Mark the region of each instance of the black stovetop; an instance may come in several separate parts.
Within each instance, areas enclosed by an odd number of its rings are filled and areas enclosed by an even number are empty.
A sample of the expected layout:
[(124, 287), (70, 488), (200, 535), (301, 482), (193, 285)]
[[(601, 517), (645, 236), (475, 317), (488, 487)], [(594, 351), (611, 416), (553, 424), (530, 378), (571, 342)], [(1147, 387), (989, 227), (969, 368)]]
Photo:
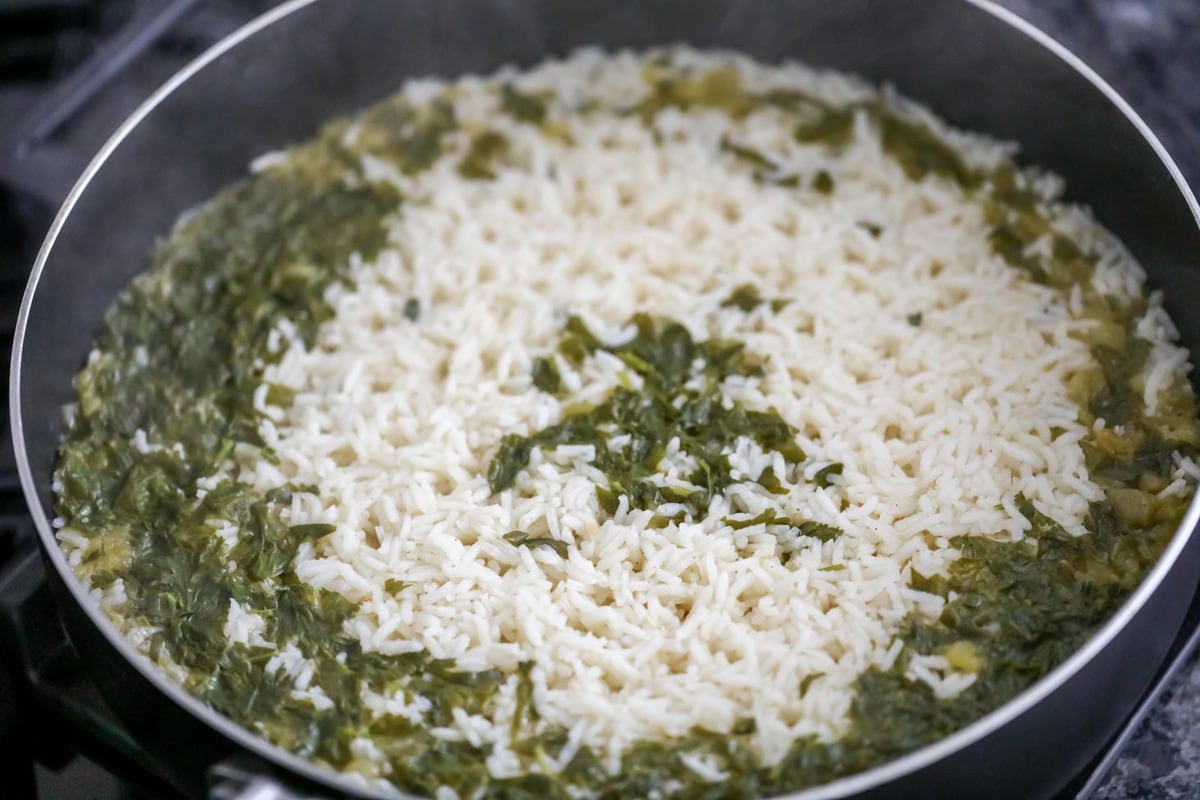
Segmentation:
[[(53, 214), (90, 157), (117, 126), (150, 92), (207, 46), (272, 5), (272, 0), (0, 0), (0, 351), (6, 364), (20, 295), (37, 247)], [(172, 786), (107, 709), (60, 630), (34, 548), (32, 526), (21, 499), (6, 427), (0, 439), (0, 797), (109, 800), (173, 796)], [(1005, 6), (1030, 19), (1079, 54), (1122, 93), (1159, 134), (1193, 185), (1200, 184), (1200, 63), (1200, 0), (999, 0)], [(1126, 728), (1061, 797), (1174, 799), (1197, 796), (1200, 766), (1200, 669), (1190, 657), (1200, 629), (1200, 593), (1155, 688)], [(107, 70), (117, 74), (101, 87), (95, 85)]]

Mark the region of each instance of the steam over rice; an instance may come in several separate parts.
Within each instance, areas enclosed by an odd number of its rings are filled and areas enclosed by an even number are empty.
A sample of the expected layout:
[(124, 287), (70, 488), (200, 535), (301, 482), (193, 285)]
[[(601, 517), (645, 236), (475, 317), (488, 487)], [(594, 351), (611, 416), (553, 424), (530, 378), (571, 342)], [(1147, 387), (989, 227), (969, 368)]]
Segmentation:
[[(207, 484), (232, 476), (264, 493), (286, 484), (318, 486), (320, 493), (295, 493), (285, 514), (289, 524), (330, 523), (335, 532), (301, 548), (295, 574), (358, 605), (347, 626), (364, 650), (392, 654), (424, 650), (468, 670), (500, 669), (507, 674), (490, 715), (457, 714), (435, 736), (491, 746), (487, 769), (500, 779), (523, 771), (511, 741), (521, 665), (529, 661), (539, 723), (570, 731), (558, 767), (587, 745), (615, 772), (630, 745), (755, 722), (748, 741), (763, 765), (777, 763), (798, 737), (834, 742), (847, 733), (857, 678), (869, 668), (890, 669), (906, 647), (899, 635), (905, 620), (937, 618), (946, 599), (912, 588), (913, 573), (942, 576), (959, 555), (952, 538), (981, 535), (1020, 540), (1031, 524), (1017, 508), (1023, 497), (1073, 535), (1084, 535), (1089, 504), (1105, 497), (1089, 476), (1080, 442), (1088, 433), (1067, 385), (1093, 363), (1079, 297), (1032, 281), (993, 251), (983, 210), (949, 180), (912, 181), (862, 114), (840, 156), (792, 136), (793, 116), (766, 104), (741, 117), (711, 108), (664, 108), (650, 125), (633, 113), (562, 113), (551, 131), (500, 113), (500, 84), (550, 94), (550, 108), (628, 108), (646, 94), (645, 57), (585, 51), (527, 72), (463, 79), (448, 93), (459, 127), (439, 161), (415, 176), (369, 154), (360, 165), (367, 180), (394, 182), (406, 201), (389, 222), (387, 246), (325, 294), (335, 313), (308, 348), (289, 322), (278, 325), (256, 402), (262, 438), (278, 459), (240, 458)], [(615, 387), (641, 385), (628, 364), (603, 349), (575, 364), (555, 352), (567, 317), (576, 315), (609, 346), (629, 340), (637, 312), (675, 319), (697, 340), (734, 340), (763, 365), (762, 375), (732, 376), (721, 386), (727, 402), (778, 415), (794, 428), (806, 458), (798, 469), (744, 436), (727, 452), (737, 482), (713, 499), (704, 518), (651, 527), (653, 517), (676, 509), (601, 508), (592, 445), (535, 449), (512, 487), (493, 493), (487, 471), (506, 434), (529, 435), (559, 421), (572, 404), (601, 402)], [(878, 97), (875, 89), (843, 76), (677, 49), (672, 57), (683, 70), (732, 65), (749, 91), (797, 88), (836, 106)], [(1141, 274), (1128, 255), (1080, 210), (1056, 206), (1052, 228), (1100, 255), (1092, 283), (1103, 293), (1139, 293)], [(267, 640), (263, 619), (233, 600), (224, 633), (234, 643), (280, 647), (267, 669), (287, 674), (318, 710), (329, 702), (298, 649)], [(1168, 319), (1153, 303), (1137, 331), (1154, 343), (1144, 384), (1147, 409), (1187, 367)], [(907, 677), (950, 699), (971, 685), (977, 674), (941, 655), (909, 653)], [(1001, 143), (950, 130), (918, 109), (909, 108), (975, 167), (994, 167), (1012, 155)], [(509, 144), (490, 181), (465, 178), (459, 166), (475, 131), (499, 132)], [(387, 692), (364, 689), (371, 710), (421, 721), (429, 704), (398, 686)], [(766, 524), (736, 525), (770, 510), (839, 528), (829, 542)], [(670, 440), (654, 481), (685, 486), (696, 464)], [(538, 358), (553, 358), (564, 387), (560, 397), (536, 387), (531, 376)], [(504, 535), (515, 530), (562, 542), (567, 549), (516, 546)], [(447, 85), (427, 80), (405, 89), (415, 102), (442, 95)], [(769, 301), (745, 310), (727, 300), (746, 284)], [(355, 743), (359, 760), (384, 775), (380, 755), (365, 737)], [(1191, 462), (1183, 459), (1163, 495), (1185, 495)], [(685, 755), (688, 768), (713, 781), (724, 774), (702, 757)], [(730, 143), (764, 154), (769, 162), (751, 170)], [(770, 466), (781, 480), (781, 494), (754, 482)], [(227, 524), (215, 533), (232, 549), (240, 533)], [(270, 401), (275, 386), (295, 392), (290, 405)], [(1044, 176), (1035, 188), (1048, 199), (1061, 188)], [(120, 581), (105, 590), (111, 606), (123, 603)], [(813, 478), (832, 463), (843, 470), (826, 482)], [(257, 168), (286, 163), (287, 154), (271, 154)], [(824, 192), (813, 181), (824, 173), (836, 188)], [(362, 129), (352, 124), (343, 136), (351, 147)]]

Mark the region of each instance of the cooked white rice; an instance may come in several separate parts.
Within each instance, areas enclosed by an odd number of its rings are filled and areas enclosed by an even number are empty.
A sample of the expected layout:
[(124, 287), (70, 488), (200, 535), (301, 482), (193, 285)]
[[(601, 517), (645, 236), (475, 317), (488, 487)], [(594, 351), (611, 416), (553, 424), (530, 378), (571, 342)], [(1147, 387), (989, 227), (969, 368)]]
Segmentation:
[[(909, 588), (912, 573), (942, 574), (958, 554), (948, 541), (961, 534), (1020, 538), (1029, 524), (1015, 508), (1019, 494), (1077, 535), (1090, 503), (1104, 495), (1089, 478), (1079, 443), (1085, 432), (1065, 384), (1092, 363), (1069, 299), (1027, 279), (991, 251), (981, 210), (948, 180), (910, 181), (863, 117), (842, 156), (794, 141), (789, 116), (768, 107), (737, 120), (717, 110), (664, 110), (650, 127), (635, 116), (599, 112), (561, 117), (568, 136), (548, 136), (497, 111), (497, 81), (554, 94), (557, 106), (632, 106), (646, 91), (641, 57), (583, 52), (528, 72), (459, 81), (451, 96), (462, 131), (450, 152), (429, 171), (410, 178), (379, 159), (363, 163), (368, 179), (395, 182), (409, 199), (391, 223), (388, 247), (373, 261), (353, 264), (352, 287), (329, 291), (335, 313), (309, 351), (286, 324), (277, 331), (282, 360), (267, 367), (258, 401), (264, 438), (280, 461), (245, 460), (237, 477), (264, 491), (290, 482), (321, 487), (292, 501), (290, 523), (333, 522), (336, 532), (301, 551), (296, 574), (359, 604), (348, 628), (367, 650), (396, 653), (423, 649), (474, 671), (534, 660), (535, 701), (543, 724), (571, 730), (564, 765), (581, 745), (594, 747), (613, 769), (632, 741), (682, 736), (696, 727), (722, 732), (747, 715), (758, 724), (751, 743), (764, 763), (777, 762), (797, 736), (833, 741), (845, 733), (856, 679), (865, 669), (890, 667), (903, 648), (897, 634), (906, 617), (938, 615), (944, 600)], [(576, 368), (558, 358), (569, 401), (541, 392), (530, 383), (533, 359), (552, 354), (567, 315), (578, 314), (606, 343), (622, 342), (634, 311), (678, 319), (695, 337), (736, 339), (765, 362), (764, 376), (727, 380), (726, 396), (754, 410), (774, 409), (797, 430), (808, 461), (777, 496), (751, 482), (769, 464), (786, 476), (781, 457), (743, 439), (728, 455), (744, 480), (717, 499), (704, 520), (648, 530), (649, 510), (600, 511), (589, 446), (535, 452), (514, 487), (492, 496), (485, 473), (503, 435), (532, 433), (561, 419), (565, 402), (600, 401), (613, 387), (638, 380), (618, 359), (599, 354)], [(703, 67), (733, 62), (749, 88), (800, 87), (837, 105), (873, 96), (873, 89), (846, 77), (681, 50), (675, 60)], [(494, 745), (488, 768), (500, 778), (521, 767), (508, 747), (516, 678), (502, 686), (491, 718), (460, 715), (436, 735)], [(1081, 212), (1063, 208), (1054, 225), (1103, 255), (1094, 280), (1099, 287), (1134, 293), (1141, 276), (1126, 254)], [(776, 535), (759, 525), (735, 531), (722, 518), (771, 510), (838, 526), (844, 535), (826, 543), (807, 538), (785, 565)], [(762, 183), (718, 145), (724, 139), (757, 148), (789, 175), (829, 171), (837, 186), (831, 195)], [(1157, 341), (1145, 384), (1146, 405), (1187, 364), (1164, 314), (1153, 307), (1138, 332)], [(455, 171), (473, 129), (500, 131), (512, 144), (493, 181), (468, 181)], [(907, 676), (950, 698), (975, 680), (937, 655), (912, 655)], [(974, 165), (1000, 164), (1011, 148), (929, 121)], [(291, 646), (272, 659), (318, 707), (323, 699), (300, 652)], [(366, 697), (369, 708), (419, 721), (428, 705), (401, 690)], [(263, 644), (263, 621), (234, 602), (225, 630), (231, 641)], [(746, 312), (720, 304), (743, 283), (788, 304)], [(515, 528), (564, 541), (570, 553), (516, 547), (501, 537)], [(680, 482), (690, 470), (675, 442), (660, 466), (662, 482)], [(845, 464), (841, 477), (825, 489), (805, 480), (832, 461)], [(296, 390), (287, 409), (266, 404), (268, 382)], [(424, 81), (406, 91), (425, 99), (445, 87)], [(412, 297), (421, 303), (418, 321), (403, 314)], [(688, 767), (707, 776), (712, 766), (692, 758)], [(384, 588), (392, 578), (409, 584), (394, 595)]]
[[(938, 614), (942, 599), (908, 589), (909, 572), (940, 573), (957, 554), (946, 542), (956, 535), (1002, 532), (1018, 538), (1027, 524), (1014, 505), (1019, 492), (1078, 534), (1089, 502), (1103, 496), (1087, 478), (1067, 377), (1091, 363), (1080, 329), (1052, 290), (1028, 282), (989, 250), (981, 212), (947, 181), (911, 182), (863, 124), (842, 159), (794, 142), (784, 113), (766, 108), (739, 122), (718, 111), (665, 111), (652, 130), (635, 117), (600, 114), (568, 119), (570, 145), (497, 113), (493, 81), (468, 80), (453, 100), (460, 122), (498, 130), (512, 142), (512, 159), (491, 182), (468, 181), (457, 174), (453, 155), (413, 181), (378, 161), (366, 173), (393, 181), (415, 198), (392, 227), (389, 250), (353, 271), (354, 289), (333, 292), (335, 315), (310, 353), (295, 338), (265, 379), (298, 392), (289, 410), (268, 408), (262, 434), (282, 459), (278, 468), (259, 461), (244, 477), (263, 490), (290, 481), (321, 486), (320, 497), (297, 496), (291, 522), (330, 522), (338, 529), (296, 565), (300, 578), (361, 603), (352, 627), (366, 649), (393, 653), (422, 649), (471, 669), (514, 667), (533, 658), (537, 707), (546, 723), (581, 730), (581, 741), (615, 759), (635, 739), (681, 736), (696, 726), (721, 732), (747, 714), (757, 721), (756, 745), (767, 764), (779, 759), (798, 735), (834, 740), (845, 730), (855, 678), (867, 668), (891, 666), (899, 624), (910, 614)], [(567, 314), (578, 314), (608, 342), (619, 341), (634, 310), (674, 317), (697, 338), (735, 338), (767, 361), (765, 377), (728, 381), (727, 394), (752, 409), (774, 408), (800, 432), (810, 474), (831, 461), (846, 464), (841, 481), (825, 490), (800, 480), (778, 497), (751, 483), (735, 486), (701, 522), (647, 531), (649, 511), (600, 512), (587, 447), (535, 455), (515, 488), (492, 497), (484, 474), (504, 434), (528, 434), (559, 420), (564, 403), (530, 384), (533, 358), (551, 353)], [(566, 104), (596, 96), (614, 106), (631, 105), (646, 90), (639, 59), (586, 53), (517, 78), (522, 89), (554, 91)], [(762, 525), (735, 532), (721, 518), (773, 508), (837, 525), (846, 535), (824, 545), (812, 540), (784, 567)], [(713, 157), (723, 136), (757, 148), (793, 174), (829, 170), (837, 184), (831, 197), (760, 184), (731, 157)], [(846, 78), (738, 62), (749, 87), (802, 86), (836, 103), (863, 97), (869, 90)], [(631, 374), (617, 358), (596, 357), (576, 371), (559, 359), (574, 401), (599, 401)], [(493, 772), (504, 775), (518, 766), (505, 755), (514, 698), (492, 720), (464, 718), (444, 735), (494, 744)], [(912, 661), (911, 676), (950, 696), (974, 680), (934, 656)], [(742, 283), (791, 302), (779, 312), (722, 308), (721, 301)], [(517, 528), (571, 543), (569, 558), (513, 546), (500, 537)], [(731, 462), (750, 480), (772, 461), (755, 444), (743, 439)], [(998, 144), (956, 135), (970, 163), (995, 163), (1006, 154)], [(424, 311), (416, 325), (404, 318), (403, 305), (414, 296)], [(394, 577), (412, 584), (394, 597), (381, 588)], [(660, 469), (668, 482), (686, 473), (666, 458)], [(1104, 278), (1118, 283), (1129, 267), (1123, 262)], [(878, 240), (858, 224), (865, 221), (884, 227)], [(712, 56), (683, 55), (703, 66)]]

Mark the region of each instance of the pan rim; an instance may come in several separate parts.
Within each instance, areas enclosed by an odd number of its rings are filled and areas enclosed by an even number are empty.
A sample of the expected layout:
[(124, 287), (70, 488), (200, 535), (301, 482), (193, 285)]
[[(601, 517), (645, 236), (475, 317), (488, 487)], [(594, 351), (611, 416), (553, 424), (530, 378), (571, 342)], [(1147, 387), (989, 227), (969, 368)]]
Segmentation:
[[(81, 586), (59, 545), (49, 518), (38, 495), (25, 444), (21, 397), (21, 375), (30, 308), (51, 250), (83, 192), (124, 140), (164, 99), (221, 56), (282, 19), (321, 0), (288, 0), (229, 34), (176, 73), (139, 106), (108, 139), (78, 179), (55, 216), (35, 260), (22, 299), (14, 335), (9, 381), (10, 419), (14, 450), (23, 493), (36, 527), (43, 555), (50, 560), (77, 604), (110, 645), (165, 697), (219, 734), (270, 763), (282, 766), (306, 779), (345, 794), (366, 797), (416, 797), (401, 792), (375, 792), (348, 775), (318, 765), (256, 735), (214, 710), (176, 683), (131, 644)], [(945, 738), (873, 768), (779, 798), (785, 800), (838, 800), (887, 784), (948, 757), (1004, 727), (1046, 699), (1104, 651), (1154, 595), (1187, 546), (1200, 519), (1200, 495), (1198, 491), (1163, 554), (1119, 609), (1072, 655), (1010, 701)], [(960, 0), (1000, 20), (1050, 52), (1090, 83), (1129, 121), (1157, 155), (1200, 227), (1200, 204), (1165, 147), (1126, 100), (1078, 56), (1027, 20), (989, 0)]]

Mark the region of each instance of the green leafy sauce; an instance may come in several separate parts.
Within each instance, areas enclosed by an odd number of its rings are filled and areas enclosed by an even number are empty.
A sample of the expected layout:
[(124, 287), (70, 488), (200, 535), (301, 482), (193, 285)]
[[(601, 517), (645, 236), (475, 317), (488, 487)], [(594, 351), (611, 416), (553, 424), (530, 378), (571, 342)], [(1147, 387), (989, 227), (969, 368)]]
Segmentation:
[[(291, 568), (301, 546), (333, 531), (325, 524), (286, 525), (279, 514), (295, 493), (316, 487), (283, 487), (263, 495), (229, 479), (198, 493), (198, 480), (213, 474), (236, 449), (251, 448), (271, 459), (259, 438), (253, 396), (265, 364), (278, 357), (269, 347), (269, 333), (283, 318), (291, 321), (306, 344), (312, 345), (318, 325), (332, 314), (323, 294), (332, 283), (345, 282), (351, 253), (373, 258), (387, 241), (383, 222), (400, 204), (400, 194), (383, 184), (349, 184), (340, 178), (351, 155), (340, 144), (346, 123), (333, 123), (316, 143), (296, 149), (288, 163), (242, 180), (214, 198), (174, 232), (109, 313), (93, 359), (76, 378), (78, 401), (59, 452), (57, 512), (92, 539), (78, 572), (102, 588), (121, 577), (129, 603), (121, 614), (156, 629), (149, 653), (186, 671), (185, 685), (217, 710), (276, 743), (339, 769), (355, 768), (348, 742), (369, 733), (392, 759), (392, 780), (404, 789), (431, 793), (444, 782), (465, 789), (486, 783), (485, 752), (434, 737), (428, 728), (392, 718), (376, 718), (362, 706), (362, 687), (383, 691), (401, 686), (430, 700), (429, 725), (445, 725), (456, 707), (472, 712), (486, 708), (503, 676), (494, 672), (464, 672), (422, 653), (394, 657), (365, 652), (342, 628), (356, 606), (336, 593), (312, 590)], [(409, 170), (432, 164), (451, 117), (445, 109), (410, 113), (393, 100), (364, 115), (363, 146), (392, 154)], [(222, 631), (232, 600), (264, 618), (271, 642), (295, 646), (315, 664), (316, 682), (334, 703), (325, 711), (292, 696), (292, 679), (266, 665), (277, 649), (230, 645)], [(227, 522), (238, 528), (238, 541), (227, 555), (214, 530)], [(149, 441), (175, 444), (146, 453), (131, 442), (139, 429)], [(409, 138), (373, 127), (379, 124), (408, 126)], [(420, 307), (410, 301), (404, 315), (415, 322)]]
[(488, 130), (480, 133), (473, 137), (468, 150), (459, 165), (458, 170), (459, 174), (468, 179), (483, 180), (490, 180), (495, 178), (494, 163), (496, 159), (504, 155), (509, 150), (509, 142), (504, 136), (494, 131)]
[[(790, 467), (800, 464), (806, 456), (795, 441), (795, 431), (774, 411), (753, 411), (725, 397), (720, 386), (728, 376), (761, 376), (761, 365), (745, 353), (742, 343), (709, 339), (697, 342), (683, 324), (639, 313), (630, 320), (636, 331), (631, 340), (615, 345), (605, 345), (574, 315), (567, 321), (558, 348), (561, 356), (576, 365), (599, 350), (613, 354), (640, 378), (640, 388), (617, 387), (598, 406), (569, 409), (561, 421), (529, 436), (507, 435), (489, 465), (487, 476), (493, 493), (511, 488), (535, 448), (552, 448), (562, 445), (592, 445), (595, 454), (589, 462), (605, 474), (608, 484), (595, 489), (601, 507), (610, 514), (616, 513), (623, 499), (627, 508), (653, 510), (668, 504), (682, 508), (680, 519), (703, 520), (712, 499), (741, 479), (735, 478), (727, 453), (741, 436), (752, 440), (766, 451), (779, 452)], [(653, 479), (672, 439), (679, 441), (679, 450), (698, 463), (684, 483), (666, 484)], [(533, 383), (545, 391), (558, 391), (558, 368), (551, 359), (541, 358), (534, 365)], [(623, 443), (616, 447), (611, 442), (618, 436)]]
[(747, 313), (762, 305), (767, 304), (772, 312), (778, 312), (787, 305), (788, 300), (781, 298), (777, 298), (767, 301), (762, 297), (757, 288), (751, 284), (742, 284), (735, 288), (727, 298), (720, 303), (722, 307), (736, 308)]
[[(331, 313), (324, 291), (346, 281), (352, 253), (371, 259), (386, 243), (386, 220), (404, 202), (397, 189), (362, 178), (358, 159), (368, 153), (414, 175), (455, 151), (463, 177), (488, 181), (509, 143), (489, 130), (463, 140), (448, 98), (417, 106), (399, 97), (326, 127), (314, 142), (294, 149), (286, 162), (235, 183), (178, 226), (107, 315), (94, 357), (76, 378), (77, 399), (59, 452), (57, 513), (89, 538), (78, 573), (101, 589), (121, 579), (128, 601), (119, 615), (154, 629), (149, 654), (183, 672), (187, 688), (225, 715), (277, 744), (335, 768), (375, 773), (352, 754), (351, 740), (369, 736), (387, 759), (389, 780), (403, 790), (431, 795), (443, 784), (468, 797), (565, 799), (582, 786), (607, 799), (666, 792), (680, 798), (748, 798), (791, 791), (874, 766), (944, 736), (1006, 702), (1068, 656), (1117, 608), (1158, 557), (1184, 512), (1184, 500), (1161, 497), (1179, 454), (1195, 454), (1200, 438), (1195, 399), (1182, 381), (1165, 389), (1153, 414), (1142, 401), (1149, 344), (1135, 333), (1146, 302), (1100, 295), (1089, 283), (1098, 258), (1055, 229), (1050, 208), (1016, 168), (974, 169), (927, 124), (877, 100), (839, 108), (791, 90), (747, 91), (733, 67), (685, 75), (657, 62), (646, 67), (647, 95), (628, 112), (651, 126), (663, 108), (719, 110), (738, 120), (765, 106), (793, 116), (794, 140), (836, 152), (850, 144), (857, 124), (868, 125), (910, 179), (952, 181), (983, 211), (993, 252), (1032, 280), (1063, 292), (1079, 289), (1094, 365), (1072, 377), (1068, 389), (1089, 432), (1082, 444), (1090, 475), (1106, 492), (1087, 515), (1087, 536), (1073, 537), (1022, 497), (1018, 506), (1031, 531), (1020, 543), (973, 535), (950, 542), (963, 553), (945, 576), (912, 575), (913, 588), (949, 597), (938, 620), (910, 620), (902, 635), (907, 648), (891, 670), (868, 670), (859, 679), (848, 735), (833, 744), (801, 738), (775, 766), (760, 766), (748, 745), (754, 720), (741, 720), (728, 731), (695, 730), (679, 740), (638, 742), (626, 751), (614, 776), (586, 746), (557, 774), (541, 768), (567, 745), (567, 732), (540, 722), (527, 661), (510, 676), (496, 670), (467, 671), (421, 652), (392, 657), (364, 651), (344, 627), (357, 607), (337, 593), (313, 590), (292, 569), (300, 549), (332, 532), (325, 524), (288, 525), (280, 514), (297, 492), (320, 492), (320, 486), (284, 486), (262, 495), (232, 480), (202, 483), (234, 457), (274, 458), (260, 438), (253, 398), (265, 365), (279, 358), (269, 334), (286, 318), (308, 346)], [(606, 483), (595, 490), (602, 509), (679, 507), (680, 516), (653, 518), (652, 527), (705, 517), (711, 500), (737, 481), (723, 452), (740, 436), (781, 455), (791, 471), (805, 459), (789, 424), (773, 411), (752, 411), (723, 396), (722, 383), (731, 377), (754, 378), (762, 367), (737, 341), (699, 340), (675, 321), (635, 313), (633, 338), (615, 345), (600, 341), (576, 316), (566, 321), (556, 352), (533, 363), (532, 384), (550, 395), (563, 392), (562, 370), (604, 351), (622, 360), (637, 381), (531, 435), (506, 437), (487, 469), (492, 491), (514, 491), (534, 449), (590, 443)], [(455, 710), (486, 715), (501, 684), (516, 680), (517, 706), (512, 747), (530, 772), (500, 780), (487, 773), (488, 748), (437, 738), (430, 729), (450, 722)], [(910, 653), (938, 654), (979, 678), (950, 701), (903, 677)], [(333, 703), (324, 711), (293, 695), (291, 679), (267, 664), (287, 645), (314, 663), (315, 680)], [(500, 110), (517, 120), (555, 131), (555, 103), (510, 85), (500, 89)], [(362, 704), (363, 688), (426, 698), (430, 707), (421, 724), (394, 715), (375, 716)], [(232, 601), (264, 618), (271, 648), (230, 645), (222, 631)], [(768, 513), (724, 519), (733, 530), (758, 525), (827, 541), (841, 533), (830, 525)], [(674, 438), (699, 467), (678, 487), (652, 480), (666, 443)], [(772, 156), (725, 141), (724, 153), (757, 175), (775, 171)], [(568, 543), (515, 530), (504, 537), (513, 545), (569, 557)], [(746, 313), (783, 307), (744, 284), (723, 305)], [(704, 755), (729, 778), (710, 784), (683, 764), (680, 753)], [(781, 476), (769, 468), (754, 479), (766, 492), (786, 493)], [(830, 463), (811, 479), (820, 486), (835, 484), (842, 465)], [(822, 170), (805, 190), (833, 193), (833, 175)], [(237, 542), (228, 553), (215, 531), (228, 523), (238, 529)], [(267, 402), (286, 407), (293, 399), (285, 387), (268, 387)], [(411, 298), (402, 314), (419, 325), (424, 309)], [(384, 588), (396, 595), (412, 586), (399, 575)], [(137, 431), (163, 448), (135, 447)], [(860, 222), (873, 238), (884, 228)], [(1032, 246), (1049, 236), (1050, 252)]]
[(546, 121), (548, 112), (548, 105), (546, 97), (542, 95), (523, 92), (519, 90), (511, 84), (504, 84), (501, 88), (501, 102), (500, 106), (503, 111), (519, 121), (535, 125), (541, 125)]
[(549, 537), (536, 537), (526, 531), (515, 530), (504, 534), (502, 538), (514, 545), (530, 548), (546, 547), (554, 551), (559, 558), (567, 558), (570, 551), (566, 542)]

